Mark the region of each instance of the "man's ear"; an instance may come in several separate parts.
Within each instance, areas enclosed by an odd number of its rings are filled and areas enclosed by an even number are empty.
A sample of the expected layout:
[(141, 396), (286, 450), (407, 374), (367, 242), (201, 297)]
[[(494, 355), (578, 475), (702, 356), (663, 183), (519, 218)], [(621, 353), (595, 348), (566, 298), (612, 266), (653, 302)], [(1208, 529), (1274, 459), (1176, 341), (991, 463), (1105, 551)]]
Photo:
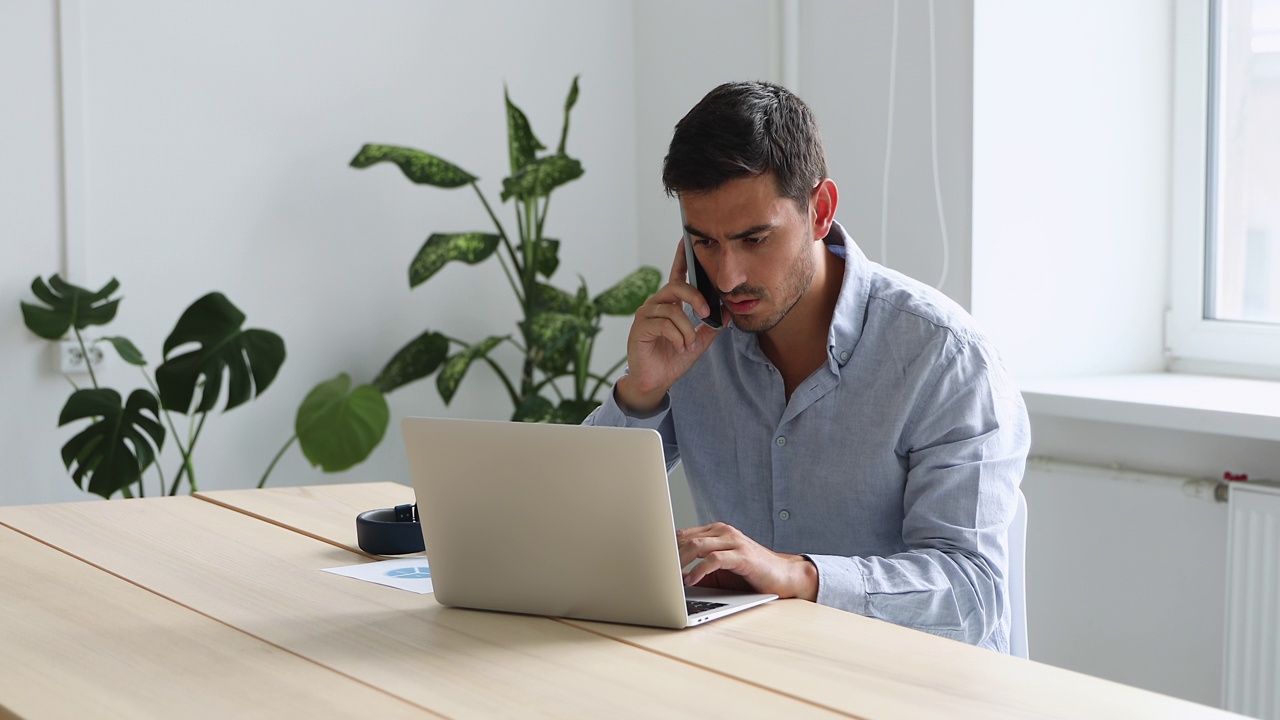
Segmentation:
[(830, 230), (835, 214), (838, 202), (838, 191), (834, 181), (829, 178), (823, 178), (815, 189), (814, 199), (811, 214), (815, 240), (820, 240), (826, 237)]

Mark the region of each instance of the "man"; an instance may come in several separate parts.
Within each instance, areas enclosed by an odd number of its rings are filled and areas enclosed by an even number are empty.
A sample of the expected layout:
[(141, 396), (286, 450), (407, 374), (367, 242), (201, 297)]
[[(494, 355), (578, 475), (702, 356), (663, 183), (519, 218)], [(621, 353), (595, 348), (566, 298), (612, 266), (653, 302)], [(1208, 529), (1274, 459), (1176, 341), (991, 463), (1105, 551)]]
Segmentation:
[[(686, 571), (685, 584), (733, 587), (802, 598), (1005, 652), (1009, 649), (1006, 534), (1014, 514), (1029, 441), (1025, 407), (995, 354), (963, 310), (937, 291), (868, 261), (834, 218), (839, 192), (827, 173), (821, 138), (809, 108), (783, 87), (756, 82), (724, 84), (711, 92), (677, 124), (662, 174), (667, 193), (681, 198), (694, 251), (720, 296), (705, 298), (688, 283), (683, 245), (677, 250), (669, 282), (637, 311), (628, 340), (628, 371), (587, 424), (657, 428), (662, 435), (669, 468), (683, 461), (701, 526), (677, 532), (682, 562), (703, 561)], [(718, 331), (698, 320), (709, 315), (709, 303), (721, 303), (727, 326)]]

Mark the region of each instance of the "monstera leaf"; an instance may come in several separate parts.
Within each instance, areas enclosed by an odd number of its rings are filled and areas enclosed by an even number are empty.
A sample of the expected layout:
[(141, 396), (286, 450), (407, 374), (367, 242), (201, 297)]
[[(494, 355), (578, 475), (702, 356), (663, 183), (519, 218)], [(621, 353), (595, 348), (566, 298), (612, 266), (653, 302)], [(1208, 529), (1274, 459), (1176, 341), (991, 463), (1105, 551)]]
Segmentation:
[(410, 287), (415, 287), (426, 281), (450, 261), (457, 260), (473, 265), (487, 259), (499, 245), (500, 236), (493, 234), (477, 232), (431, 234), (411, 263), (409, 270)]
[(557, 406), (543, 396), (535, 395), (528, 398), (515, 412), (512, 417), (512, 421), (537, 423), (580, 424), (600, 404), (598, 401), (588, 400), (579, 401), (570, 399), (563, 401)]
[[(223, 294), (214, 292), (198, 299), (182, 315), (163, 346), (165, 361), (155, 372), (161, 402), (165, 408), (185, 413), (191, 410), (192, 399), (197, 385), (204, 380), (198, 412), (209, 412), (217, 404), (224, 373), (229, 377), (226, 411), (232, 409), (265, 391), (277, 374), (286, 354), (283, 340), (273, 332), (259, 329), (241, 330), (245, 317)], [(173, 350), (195, 343), (195, 349), (170, 357)]]
[(504, 340), (506, 336), (491, 336), (482, 341), (471, 346), (449, 358), (437, 377), (437, 388), (446, 405), (450, 403), (471, 363), (475, 360), (483, 357), (498, 344)]
[(114, 278), (96, 292), (63, 281), (58, 274), (51, 276), (47, 284), (38, 276), (32, 281), (31, 288), (36, 297), (48, 305), (48, 307), (22, 302), (21, 307), (25, 324), (33, 332), (44, 339), (57, 340), (63, 337), (73, 325), (78, 330), (91, 325), (104, 325), (114, 319), (120, 299), (108, 300), (109, 296), (118, 289), (119, 284)]
[(296, 416), (295, 431), (304, 455), (313, 466), (319, 466), (326, 472), (338, 472), (349, 468), (365, 460), (381, 441), (389, 424), (390, 412), (384, 396), (374, 385), (362, 385), (350, 391), (351, 378), (344, 373), (315, 387), (304, 400)]
[(86, 418), (95, 420), (90, 426), (69, 440), (62, 448), (62, 458), (67, 469), (72, 470), (72, 478), (81, 488), (106, 498), (140, 480), (142, 474), (155, 460), (156, 455), (163, 445), (165, 432), (159, 421), (159, 404), (155, 396), (147, 390), (136, 389), (123, 406), (120, 394), (110, 389), (84, 389), (73, 392), (59, 416), (59, 427)]
[(657, 291), (663, 277), (657, 269), (646, 266), (640, 268), (609, 289), (597, 296), (593, 302), (600, 313), (608, 315), (633, 315), (645, 301)]
[(474, 182), (478, 178), (447, 161), (425, 152), (411, 148), (377, 144), (365, 144), (349, 165), (360, 170), (381, 162), (391, 162), (397, 165), (408, 179), (415, 183), (444, 188), (455, 188)]
[(383, 393), (389, 393), (399, 387), (427, 376), (436, 370), (445, 360), (448, 354), (449, 342), (443, 335), (428, 330), (403, 347), (382, 369), (373, 384)]

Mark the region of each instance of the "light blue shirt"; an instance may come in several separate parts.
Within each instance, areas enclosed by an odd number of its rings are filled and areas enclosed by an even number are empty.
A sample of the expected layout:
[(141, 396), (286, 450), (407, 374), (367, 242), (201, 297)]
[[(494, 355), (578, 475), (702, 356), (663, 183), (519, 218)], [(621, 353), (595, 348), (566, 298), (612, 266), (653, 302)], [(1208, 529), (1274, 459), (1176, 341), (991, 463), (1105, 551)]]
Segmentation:
[(643, 418), (627, 415), (612, 396), (584, 422), (588, 424), (655, 428), (662, 434), (668, 469), (683, 461), (699, 523), (726, 522), (773, 551), (806, 555), (819, 570), (819, 603), (1007, 653), (1010, 627), (1006, 545), (1030, 441), (1025, 406), (994, 351), (964, 310), (938, 291), (868, 260), (837, 223), (825, 240), (831, 252), (845, 257), (845, 274), (828, 337), (828, 361), (799, 386), (787, 402), (781, 376), (760, 348), (756, 336), (728, 326), (690, 371), (674, 384), (657, 413)]

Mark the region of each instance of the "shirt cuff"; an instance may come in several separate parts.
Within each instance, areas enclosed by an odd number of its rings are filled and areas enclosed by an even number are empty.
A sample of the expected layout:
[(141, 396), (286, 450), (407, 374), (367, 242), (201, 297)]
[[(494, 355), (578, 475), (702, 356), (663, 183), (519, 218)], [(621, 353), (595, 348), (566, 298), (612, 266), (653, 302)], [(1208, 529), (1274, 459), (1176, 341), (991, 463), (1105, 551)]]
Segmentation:
[(857, 566), (848, 557), (804, 554), (803, 556), (813, 563), (818, 570), (819, 582), (817, 603), (823, 605), (868, 616), (868, 602), (865, 580)]
[(669, 395), (664, 395), (660, 404), (652, 413), (641, 415), (629, 414), (616, 402), (616, 383), (614, 388), (610, 391), (601, 406), (593, 413), (592, 424), (620, 427), (632, 427), (659, 430), (670, 410), (670, 400)]

